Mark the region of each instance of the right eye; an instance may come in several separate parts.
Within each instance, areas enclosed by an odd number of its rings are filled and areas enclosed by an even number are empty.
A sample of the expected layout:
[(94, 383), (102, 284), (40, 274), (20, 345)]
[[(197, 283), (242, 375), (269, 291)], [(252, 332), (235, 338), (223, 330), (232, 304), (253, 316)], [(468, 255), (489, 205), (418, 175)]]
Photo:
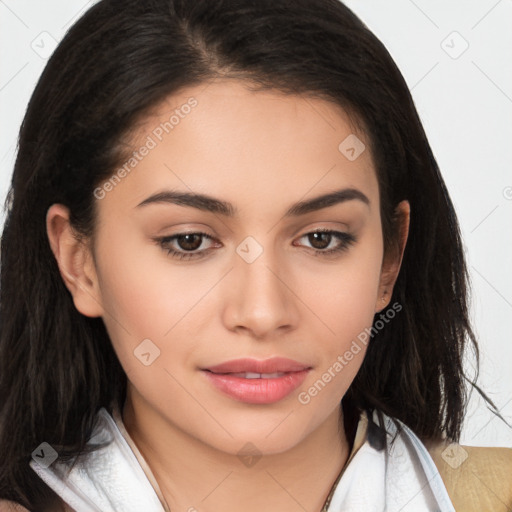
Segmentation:
[(204, 257), (213, 248), (204, 248), (199, 250), (203, 245), (205, 239), (213, 241), (213, 237), (203, 232), (191, 232), (187, 233), (179, 233), (171, 236), (156, 238), (155, 240), (170, 256), (181, 260), (185, 259), (200, 258)]

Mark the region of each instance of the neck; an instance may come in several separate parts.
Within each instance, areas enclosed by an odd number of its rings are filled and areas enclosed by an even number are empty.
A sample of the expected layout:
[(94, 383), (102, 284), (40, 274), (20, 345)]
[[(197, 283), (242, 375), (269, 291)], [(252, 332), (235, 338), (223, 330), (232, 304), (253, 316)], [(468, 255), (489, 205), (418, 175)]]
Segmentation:
[(291, 449), (277, 454), (270, 454), (252, 459), (221, 451), (188, 434), (171, 423), (145, 401), (133, 400), (130, 393), (122, 411), (123, 423), (153, 472), (170, 511), (211, 512), (220, 510), (224, 512), (239, 511), (241, 502), (246, 512), (275, 511), (303, 512), (304, 510), (320, 512), (337, 478), (348, 458), (349, 444), (345, 433), (341, 408), (337, 408), (319, 427)]

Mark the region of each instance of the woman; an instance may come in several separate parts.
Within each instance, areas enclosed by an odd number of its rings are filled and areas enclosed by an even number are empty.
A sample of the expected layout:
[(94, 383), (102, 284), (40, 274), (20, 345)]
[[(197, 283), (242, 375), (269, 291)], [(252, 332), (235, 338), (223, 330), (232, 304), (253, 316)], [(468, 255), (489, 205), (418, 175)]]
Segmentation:
[[(0, 497), (32, 510), (122, 511), (141, 510), (271, 510), (454, 510), (457, 490), (445, 486), (450, 471), (440, 472), (445, 444), (458, 442), (466, 404), (462, 357), (467, 344), (477, 350), (467, 311), (465, 262), (456, 216), (404, 80), (384, 47), (347, 8), (337, 1), (104, 1), (98, 3), (70, 30), (50, 60), (31, 99), (22, 128), (2, 242), (0, 401), (0, 448), (4, 456), (0, 472)], [(459, 448), (449, 445), (460, 467), (468, 467)]]

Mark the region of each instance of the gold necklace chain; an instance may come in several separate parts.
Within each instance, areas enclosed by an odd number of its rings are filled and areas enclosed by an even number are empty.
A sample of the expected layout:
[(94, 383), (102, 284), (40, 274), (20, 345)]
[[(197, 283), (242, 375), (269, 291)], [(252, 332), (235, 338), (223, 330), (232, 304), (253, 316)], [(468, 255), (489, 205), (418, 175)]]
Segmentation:
[(334, 483), (333, 484), (327, 497), (322, 508), (321, 512), (328, 512), (328, 509), (337, 486), (346, 467), (347, 463), (345, 463), (345, 464), (341, 470)]
[[(321, 512), (328, 512), (329, 507), (336, 488), (338, 484), (345, 469), (346, 464), (340, 472), (338, 476), (333, 484), (325, 501), (321, 510)], [(162, 496), (163, 501), (162, 505), (163, 505), (166, 512), (171, 512), (171, 510), (166, 501), (164, 497)]]
[[(330, 489), (329, 493), (326, 499), (320, 512), (328, 512), (328, 509), (337, 486), (345, 470), (348, 463), (348, 459), (345, 464), (342, 468), (336, 479), (332, 485)], [(172, 512), (163, 495), (162, 495), (160, 501), (164, 500), (162, 504), (164, 506), (165, 512)]]

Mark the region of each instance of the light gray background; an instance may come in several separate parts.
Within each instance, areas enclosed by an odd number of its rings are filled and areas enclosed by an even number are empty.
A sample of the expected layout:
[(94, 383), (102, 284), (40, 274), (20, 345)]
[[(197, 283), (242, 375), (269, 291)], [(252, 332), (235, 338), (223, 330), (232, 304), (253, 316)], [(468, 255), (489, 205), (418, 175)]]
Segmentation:
[[(409, 86), (459, 216), (474, 290), (472, 314), (480, 345), (482, 361), (479, 383), (495, 402), (505, 417), (512, 423), (512, 265), (512, 177), (510, 170), (512, 159), (512, 29), (512, 0), (347, 0), (347, 5), (353, 9), (384, 43), (399, 66)], [(82, 0), (0, 0), (0, 201), (4, 200), (12, 171), (16, 148), (17, 133), (29, 98), (54, 44), (61, 39), (71, 24), (93, 3)], [(486, 409), (482, 400), (473, 392), (462, 440), (463, 444), (490, 446), (512, 446), (512, 431)], [(0, 223), (5, 219), (2, 211)]]

